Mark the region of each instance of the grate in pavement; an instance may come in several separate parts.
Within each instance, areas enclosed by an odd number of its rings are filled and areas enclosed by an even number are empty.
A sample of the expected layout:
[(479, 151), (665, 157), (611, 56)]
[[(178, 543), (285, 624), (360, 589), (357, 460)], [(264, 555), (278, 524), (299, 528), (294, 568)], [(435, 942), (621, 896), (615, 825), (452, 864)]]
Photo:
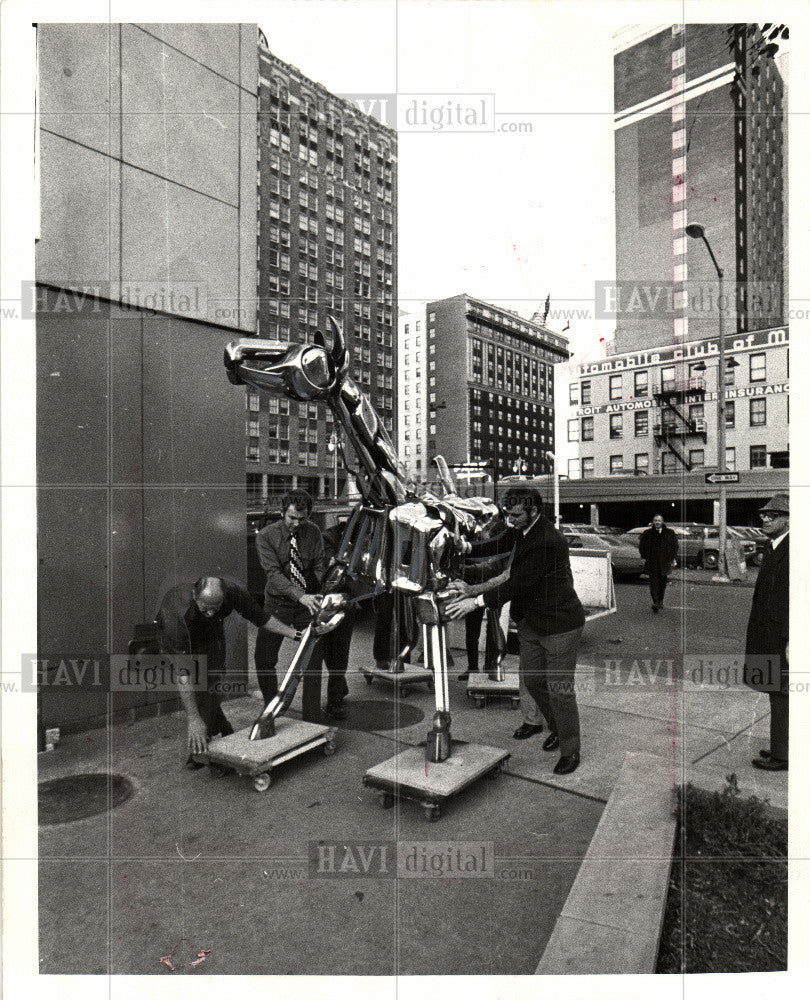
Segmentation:
[(348, 719), (338, 723), (339, 728), (367, 731), (388, 730), (409, 727), (425, 719), (425, 713), (416, 706), (393, 700), (389, 701), (376, 700), (356, 701), (352, 699), (344, 704), (348, 714)]
[(54, 825), (66, 823), (103, 813), (122, 804), (134, 794), (135, 788), (131, 781), (121, 775), (99, 772), (72, 775), (38, 783), (39, 825)]

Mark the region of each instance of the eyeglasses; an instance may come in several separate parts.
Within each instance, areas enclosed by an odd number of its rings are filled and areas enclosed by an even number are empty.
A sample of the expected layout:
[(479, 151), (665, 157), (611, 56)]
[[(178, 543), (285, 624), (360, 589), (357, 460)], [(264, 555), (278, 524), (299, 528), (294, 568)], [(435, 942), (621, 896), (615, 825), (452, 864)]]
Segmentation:
[(785, 512), (759, 512), (759, 517), (763, 520), (767, 521), (771, 521), (782, 518), (788, 516)]

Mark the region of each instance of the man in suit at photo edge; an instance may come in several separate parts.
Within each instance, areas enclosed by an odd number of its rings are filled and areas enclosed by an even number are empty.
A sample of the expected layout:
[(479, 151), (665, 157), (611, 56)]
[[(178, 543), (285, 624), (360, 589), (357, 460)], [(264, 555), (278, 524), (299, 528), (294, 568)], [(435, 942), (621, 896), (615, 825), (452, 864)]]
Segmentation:
[(745, 682), (756, 691), (767, 691), (770, 702), (770, 747), (760, 751), (760, 756), (752, 761), (753, 767), (768, 771), (788, 770), (789, 709), (788, 705), (789, 593), (789, 494), (777, 494), (759, 511), (763, 531), (770, 539), (755, 585), (746, 636)]

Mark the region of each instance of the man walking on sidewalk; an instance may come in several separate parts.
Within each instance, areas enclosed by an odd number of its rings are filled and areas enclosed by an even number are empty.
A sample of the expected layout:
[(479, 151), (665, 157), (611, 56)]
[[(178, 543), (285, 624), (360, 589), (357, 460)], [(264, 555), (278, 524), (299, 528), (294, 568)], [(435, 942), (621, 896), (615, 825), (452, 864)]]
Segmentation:
[(677, 539), (674, 532), (666, 526), (662, 515), (656, 515), (653, 519), (652, 524), (641, 536), (639, 544), (640, 556), (645, 559), (645, 568), (648, 573), (653, 612), (657, 613), (662, 607), (669, 573), (673, 566), (678, 550)]
[(768, 692), (770, 703), (770, 747), (760, 751), (760, 756), (752, 761), (753, 766), (761, 770), (778, 771), (788, 770), (788, 723), (789, 719), (788, 696), (789, 587), (789, 494), (776, 494), (759, 512), (763, 531), (770, 539), (755, 585), (746, 636), (745, 682), (754, 690)]

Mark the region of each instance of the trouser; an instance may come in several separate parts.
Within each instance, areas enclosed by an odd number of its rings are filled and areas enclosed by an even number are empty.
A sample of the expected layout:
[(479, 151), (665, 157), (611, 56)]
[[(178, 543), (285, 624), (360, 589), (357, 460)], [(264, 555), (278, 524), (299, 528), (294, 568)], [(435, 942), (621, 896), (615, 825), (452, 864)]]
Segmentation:
[(561, 756), (569, 756), (580, 751), (580, 737), (579, 718), (575, 690), (575, 672), (577, 653), (583, 631), (582, 627), (567, 632), (554, 635), (541, 635), (523, 621), (517, 625), (520, 644), (520, 669), (528, 692), (536, 702), (551, 731), (559, 735)]
[(478, 667), (478, 649), (481, 627), (485, 613), (485, 608), (475, 607), (472, 611), (468, 613), (464, 620), (465, 626), (465, 642), (468, 666), (468, 670), (473, 671), (477, 671)]
[(329, 707), (338, 707), (348, 693), (349, 689), (346, 679), (350, 648), (355, 621), (353, 616), (350, 612), (336, 628), (324, 635), (320, 641), (323, 660), (328, 672), (326, 702)]
[[(258, 682), (266, 704), (270, 702), (278, 692), (278, 680), (275, 669), (278, 661), (279, 650), (284, 639), (282, 635), (261, 628), (258, 632), (255, 651), (255, 664)], [(322, 654), (319, 640), (312, 652), (310, 660), (304, 673), (302, 697), (302, 720), (317, 723), (321, 721), (320, 698), (322, 663)], [(297, 629), (303, 629), (311, 622), (311, 616), (303, 606), (293, 609), (273, 605), (265, 607), (265, 614), (272, 614), (285, 624), (293, 626)]]
[[(375, 661), (386, 669), (397, 660), (403, 649), (414, 646), (418, 637), (418, 633), (412, 607), (405, 608), (412, 602), (410, 596), (400, 591), (390, 591), (381, 593), (374, 598), (374, 607), (376, 618), (373, 645), (373, 654)], [(410, 662), (410, 653), (403, 660)]]
[(668, 581), (668, 575), (657, 572), (650, 572), (649, 577), (649, 584), (652, 601), (654, 606), (663, 607), (664, 596)]
[(769, 692), (770, 706), (770, 752), (772, 757), (781, 760), (788, 760), (789, 714), (789, 701), (787, 693), (775, 692)]
[(216, 676), (209, 679), (209, 689), (205, 691), (195, 691), (194, 695), (197, 707), (201, 717), (206, 726), (206, 734), (209, 739), (217, 735), (226, 736), (232, 734), (234, 730), (223, 711), (221, 705), (221, 699), (219, 693), (211, 688), (221, 679)]
[(522, 669), (519, 664), (519, 685), (520, 709), (524, 722), (530, 725), (541, 725), (543, 721), (543, 716), (536, 701), (529, 691), (526, 685)]

